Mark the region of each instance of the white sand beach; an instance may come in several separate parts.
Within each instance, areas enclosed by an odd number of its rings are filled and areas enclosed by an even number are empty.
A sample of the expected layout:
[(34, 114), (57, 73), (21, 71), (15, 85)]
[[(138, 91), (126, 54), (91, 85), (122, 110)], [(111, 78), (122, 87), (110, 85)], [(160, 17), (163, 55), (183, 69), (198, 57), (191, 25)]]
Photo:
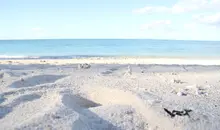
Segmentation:
[[(8, 130), (17, 129), (27, 130), (32, 129), (52, 129), (75, 130), (218, 130), (220, 126), (220, 60), (216, 59), (196, 59), (174, 58), (127, 58), (93, 58), (71, 59), (50, 59), (0, 60), (0, 129)], [(88, 63), (86, 68), (78, 65), (83, 63)], [(170, 111), (170, 115), (166, 110)]]

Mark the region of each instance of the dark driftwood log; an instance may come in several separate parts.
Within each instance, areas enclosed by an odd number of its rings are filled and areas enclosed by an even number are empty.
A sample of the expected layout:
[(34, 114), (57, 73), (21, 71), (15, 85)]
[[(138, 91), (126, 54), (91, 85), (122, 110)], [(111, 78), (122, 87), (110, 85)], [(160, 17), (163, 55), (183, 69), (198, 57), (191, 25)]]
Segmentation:
[(176, 116), (176, 115), (181, 116), (186, 116), (190, 117), (189, 112), (190, 112), (193, 110), (185, 109), (183, 111), (173, 110), (172, 112), (165, 108), (164, 107), (164, 111), (168, 113), (171, 117), (172, 118)]

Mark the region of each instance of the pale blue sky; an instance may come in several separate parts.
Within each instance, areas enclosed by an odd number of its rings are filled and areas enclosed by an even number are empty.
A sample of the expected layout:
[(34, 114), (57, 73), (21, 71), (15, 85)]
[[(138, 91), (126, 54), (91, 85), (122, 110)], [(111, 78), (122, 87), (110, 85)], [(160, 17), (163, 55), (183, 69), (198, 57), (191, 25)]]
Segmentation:
[(38, 39), (69, 38), (139, 38), (162, 39), (173, 39), (196, 40), (220, 40), (220, 0), (142, 0), (58, 0), (0, 0), (0, 39)]

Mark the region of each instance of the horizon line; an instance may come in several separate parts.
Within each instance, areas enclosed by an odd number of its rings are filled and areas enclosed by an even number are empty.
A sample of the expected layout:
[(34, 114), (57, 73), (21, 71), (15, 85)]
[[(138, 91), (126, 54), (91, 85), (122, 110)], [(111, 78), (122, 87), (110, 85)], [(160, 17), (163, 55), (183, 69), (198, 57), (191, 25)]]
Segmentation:
[(146, 38), (39, 38), (35, 39), (29, 38), (31, 39), (0, 39), (0, 41), (20, 41), (18, 40), (22, 41), (35, 40), (165, 40), (180, 41), (199, 41), (214, 42), (220, 42), (220, 40), (206, 40), (190, 39), (162, 39)]

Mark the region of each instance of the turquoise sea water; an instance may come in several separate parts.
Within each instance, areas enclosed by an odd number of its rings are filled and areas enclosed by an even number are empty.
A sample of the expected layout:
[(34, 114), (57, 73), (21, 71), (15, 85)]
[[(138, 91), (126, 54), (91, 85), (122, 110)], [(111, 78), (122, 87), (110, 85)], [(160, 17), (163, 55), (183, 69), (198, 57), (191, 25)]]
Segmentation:
[(178, 56), (189, 57), (193, 56), (194, 57), (220, 57), (220, 41), (192, 41), (170, 40), (158, 40), (136, 39), (92, 39), (67, 39), (57, 40), (53, 40), (0, 40), (0, 58), (13, 58), (36, 57), (42, 57), (65, 58), (69, 58), (77, 56), (169, 56), (173, 57)]

